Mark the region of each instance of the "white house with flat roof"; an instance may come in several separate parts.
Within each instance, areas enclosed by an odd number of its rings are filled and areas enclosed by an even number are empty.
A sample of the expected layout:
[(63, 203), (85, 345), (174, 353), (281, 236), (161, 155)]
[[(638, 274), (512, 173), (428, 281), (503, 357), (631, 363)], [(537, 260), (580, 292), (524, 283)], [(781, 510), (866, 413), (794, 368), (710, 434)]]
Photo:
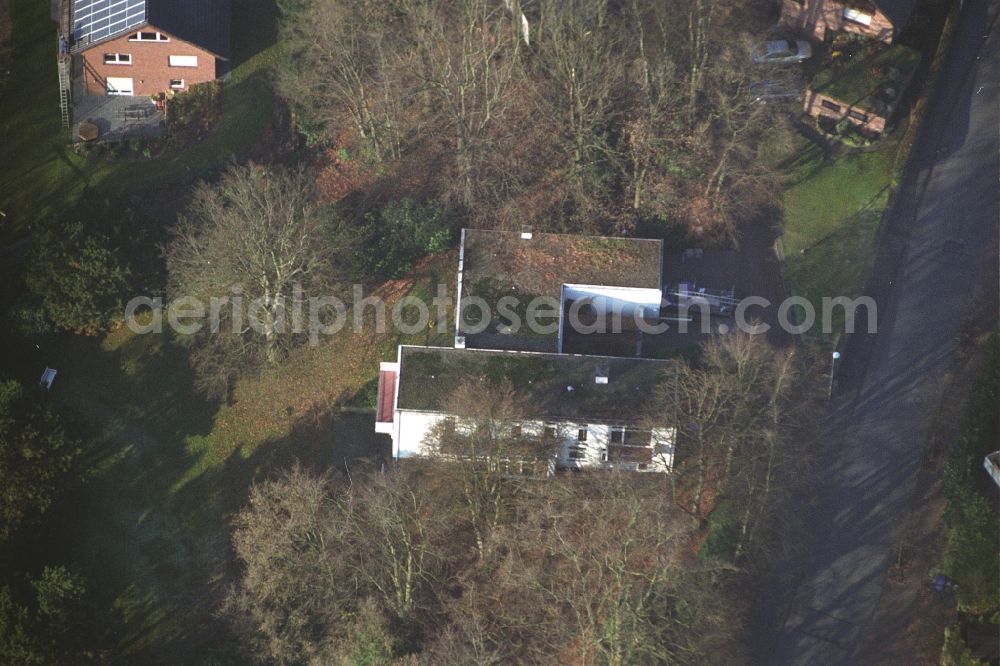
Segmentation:
[(667, 472), (673, 467), (675, 432), (674, 427), (648, 427), (645, 406), (656, 387), (671, 378), (676, 367), (673, 362), (650, 359), (408, 346), (399, 346), (397, 361), (381, 363), (376, 431), (392, 436), (394, 458), (426, 455), (431, 452), (430, 438), (438, 424), (455, 418), (444, 405), (466, 380), (497, 382), (516, 376), (528, 402), (533, 406), (532, 417), (516, 423), (518, 436), (537, 439), (539, 446), (552, 451), (556, 469), (587, 469), (618, 468), (647, 472)]
[[(444, 421), (462, 427), (459, 419), (445, 405), (468, 381), (510, 382), (531, 407), (531, 416), (512, 425), (518, 438), (537, 445), (558, 469), (596, 469), (619, 468), (645, 472), (667, 472), (673, 467), (676, 430), (671, 424), (651, 425), (647, 406), (660, 385), (671, 380), (676, 370), (675, 362), (645, 358), (563, 353), (563, 328), (585, 309), (590, 322), (616, 316), (629, 320), (658, 318), (662, 301), (663, 257), (662, 241), (652, 240), (488, 231), (464, 229), (460, 253), (454, 348), (400, 345), (395, 361), (380, 364), (376, 431), (392, 436), (394, 458), (427, 455), (435, 443), (430, 440)], [(553, 325), (544, 331), (521, 329), (529, 304), (539, 299), (549, 302)], [(463, 304), (474, 296), (492, 308), (488, 319), (463, 317)], [(503, 299), (511, 306), (498, 315), (497, 303)]]

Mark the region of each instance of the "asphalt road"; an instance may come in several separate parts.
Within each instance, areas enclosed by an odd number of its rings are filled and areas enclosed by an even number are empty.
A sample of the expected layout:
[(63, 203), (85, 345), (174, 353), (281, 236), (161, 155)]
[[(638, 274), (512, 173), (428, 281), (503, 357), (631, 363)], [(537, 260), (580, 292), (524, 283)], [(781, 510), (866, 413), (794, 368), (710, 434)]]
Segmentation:
[(780, 628), (760, 661), (771, 664), (819, 666), (853, 664), (880, 597), (895, 544), (893, 533), (911, 501), (931, 419), (941, 395), (942, 378), (950, 371), (962, 314), (976, 276), (997, 275), (997, 230), (1000, 223), (1000, 37), (997, 32), (999, 1), (966, 0), (939, 87), (931, 104), (898, 203), (888, 221), (884, 259), (895, 263), (877, 268), (882, 277), (878, 334), (854, 341), (845, 351), (845, 386), (831, 416), (830, 435), (837, 453), (824, 461), (826, 473), (810, 531), (816, 535), (811, 565), (778, 612)]

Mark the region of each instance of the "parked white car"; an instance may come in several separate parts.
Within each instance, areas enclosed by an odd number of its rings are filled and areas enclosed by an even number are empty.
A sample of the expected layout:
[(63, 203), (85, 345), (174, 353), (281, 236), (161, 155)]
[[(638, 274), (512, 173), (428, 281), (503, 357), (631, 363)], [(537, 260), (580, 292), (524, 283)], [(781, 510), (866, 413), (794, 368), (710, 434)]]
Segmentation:
[(751, 60), (757, 64), (794, 64), (803, 62), (812, 56), (812, 48), (809, 42), (801, 40), (789, 40), (784, 39), (759, 43), (751, 49)]

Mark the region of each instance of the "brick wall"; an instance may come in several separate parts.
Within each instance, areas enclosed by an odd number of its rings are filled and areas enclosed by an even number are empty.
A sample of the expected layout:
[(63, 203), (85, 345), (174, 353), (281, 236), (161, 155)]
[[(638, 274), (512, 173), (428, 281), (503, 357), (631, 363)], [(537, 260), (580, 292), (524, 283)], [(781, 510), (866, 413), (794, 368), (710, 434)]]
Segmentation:
[[(804, 104), (804, 111), (809, 115), (815, 117), (823, 116), (832, 118), (838, 121), (845, 118), (851, 123), (868, 131), (880, 134), (884, 132), (887, 122), (887, 118), (878, 115), (870, 111), (853, 107), (840, 101), (817, 92), (807, 91)], [(858, 113), (865, 118), (857, 117)]]
[(887, 17), (873, 5), (862, 11), (873, 18), (869, 26), (844, 18), (845, 4), (836, 0), (783, 0), (781, 19), (781, 24), (785, 27), (820, 41), (824, 40), (827, 29), (837, 32), (851, 32), (872, 37), (891, 44), (895, 35), (893, 26)]
[[(172, 37), (169, 42), (129, 41), (129, 35), (122, 36), (97, 45), (83, 52), (85, 82), (88, 94), (103, 95), (106, 91), (106, 78), (111, 77), (132, 78), (135, 96), (148, 96), (170, 90), (170, 80), (183, 79), (185, 89), (195, 84), (214, 80), (217, 75), (217, 60), (214, 55), (198, 47)], [(169, 56), (197, 56), (198, 67), (172, 67), (169, 63)], [(115, 54), (131, 54), (131, 64), (105, 64), (104, 55)], [(153, 27), (147, 27), (143, 31), (155, 31)]]

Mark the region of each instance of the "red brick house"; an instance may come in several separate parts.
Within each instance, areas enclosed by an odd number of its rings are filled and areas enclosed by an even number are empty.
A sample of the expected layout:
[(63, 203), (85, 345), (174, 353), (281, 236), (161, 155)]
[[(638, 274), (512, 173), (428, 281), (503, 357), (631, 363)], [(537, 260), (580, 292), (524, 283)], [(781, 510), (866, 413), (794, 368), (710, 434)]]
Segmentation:
[(892, 120), (920, 62), (920, 53), (900, 44), (889, 46), (871, 39), (841, 39), (842, 45), (831, 54), (831, 61), (812, 79), (805, 94), (804, 111), (830, 126), (845, 120), (870, 138), (884, 134)]
[(87, 94), (95, 95), (149, 96), (170, 91), (183, 91), (196, 84), (215, 80), (221, 73), (229, 54), (230, 0), (63, 0), (61, 51), (79, 57)]
[(916, 0), (782, 0), (782, 9), (780, 23), (784, 27), (819, 41), (828, 41), (838, 32), (849, 32), (863, 35), (891, 44), (907, 24), (913, 12)]

